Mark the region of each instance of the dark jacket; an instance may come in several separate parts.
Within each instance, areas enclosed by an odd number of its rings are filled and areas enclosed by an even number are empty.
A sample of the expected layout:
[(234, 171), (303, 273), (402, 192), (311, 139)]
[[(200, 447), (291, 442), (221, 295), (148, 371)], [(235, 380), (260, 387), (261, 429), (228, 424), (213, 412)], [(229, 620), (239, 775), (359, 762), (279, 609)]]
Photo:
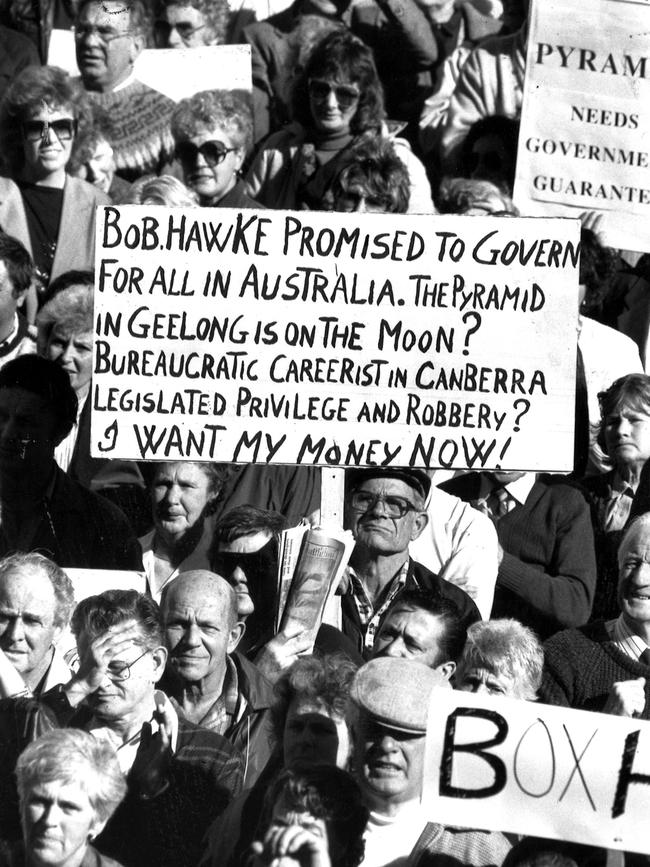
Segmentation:
[[(519, 504), (495, 524), (499, 542), (505, 552), (498, 571), (492, 618), (513, 617), (532, 628), (544, 639), (562, 628), (581, 625), (589, 619), (596, 585), (596, 559), (589, 507), (582, 493), (574, 487), (566, 484), (553, 484), (538, 478), (523, 504)], [(480, 491), (481, 473), (469, 473), (441, 484), (440, 488), (469, 502), (478, 498)]]
[[(55, 479), (51, 498), (43, 500), (41, 518), (28, 550), (42, 552), (63, 568), (109, 569), (142, 571), (142, 560), (141, 549), (123, 513), (115, 506), (104, 498), (88, 490), (73, 480), (55, 465)], [(15, 545), (0, 531), (0, 557), (15, 551)]]
[[(421, 564), (409, 558), (409, 568), (404, 589), (414, 589), (418, 588), (437, 591), (445, 598), (452, 599), (458, 606), (466, 627), (482, 619), (475, 604), (471, 598), (465, 591), (453, 584), (444, 580)], [(342, 626), (344, 634), (353, 641), (360, 653), (364, 654), (363, 638), (364, 632), (353, 596), (351, 592), (341, 596), (342, 608)], [(392, 604), (399, 599), (399, 592)]]
[(242, 655), (236, 652), (231, 655), (237, 671), (239, 691), (246, 701), (246, 707), (241, 719), (234, 723), (225, 734), (226, 739), (241, 752), (244, 762), (244, 789), (250, 788), (254, 783), (267, 763), (272, 752), (273, 738), (270, 709), (274, 699), (273, 686), (262, 674), (256, 666)]
[[(127, 777), (128, 786), (127, 795), (94, 843), (101, 852), (121, 862), (127, 867), (194, 867), (200, 854), (203, 836), (211, 823), (242, 790), (243, 764), (241, 755), (223, 736), (193, 724), (179, 715), (176, 749), (170, 760), (167, 772), (168, 785), (155, 797), (147, 800), (141, 797), (131, 776)], [(63, 691), (57, 687), (41, 696), (41, 703), (53, 712), (60, 726), (84, 728), (90, 718), (89, 710), (71, 708)]]
[(258, 202), (247, 194), (245, 190), (245, 185), (242, 180), (238, 180), (235, 186), (217, 203), (216, 207), (229, 208), (266, 209), (264, 205)]

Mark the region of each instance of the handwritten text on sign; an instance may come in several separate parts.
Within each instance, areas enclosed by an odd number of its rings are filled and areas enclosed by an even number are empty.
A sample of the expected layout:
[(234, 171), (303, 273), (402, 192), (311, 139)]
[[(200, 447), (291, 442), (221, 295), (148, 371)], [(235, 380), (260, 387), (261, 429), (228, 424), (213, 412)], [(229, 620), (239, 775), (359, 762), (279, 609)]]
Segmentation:
[(92, 414), (92, 454), (137, 459), (185, 459), (344, 465), (395, 465), (568, 470), (572, 462), (577, 303), (578, 221), (297, 213), (217, 209), (177, 210), (128, 206), (99, 211)]
[(646, 250), (650, 241), (650, 184), (647, 177), (650, 167), (650, 7), (625, 0), (594, 0), (586, 5), (580, 0), (545, 0), (533, 4), (529, 34), (525, 92), (519, 143), (515, 200), (525, 214), (573, 215), (585, 210), (602, 211), (608, 243), (628, 249)]
[(650, 839), (647, 833), (647, 817), (650, 806), (650, 722), (502, 698), (497, 699), (437, 688), (431, 700), (425, 764), (424, 799), (433, 821), (552, 838), (632, 851), (650, 852)]

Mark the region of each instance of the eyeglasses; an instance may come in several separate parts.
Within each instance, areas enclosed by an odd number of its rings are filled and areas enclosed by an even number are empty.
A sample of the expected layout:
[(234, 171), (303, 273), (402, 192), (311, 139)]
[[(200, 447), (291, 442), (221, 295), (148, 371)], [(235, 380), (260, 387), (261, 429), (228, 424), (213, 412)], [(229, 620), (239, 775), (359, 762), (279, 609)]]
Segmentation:
[(76, 26), (74, 36), (77, 42), (94, 35), (98, 38), (100, 42), (106, 45), (115, 40), (131, 35), (131, 31), (118, 31), (110, 27), (91, 25), (83, 25)]
[(129, 663), (125, 663), (118, 661), (110, 663), (107, 668), (107, 674), (110, 679), (117, 682), (127, 680), (130, 676), (131, 668), (142, 658), (148, 653), (150, 652), (148, 648), (143, 653), (134, 660)]
[(194, 26), (188, 23), (183, 23), (171, 24), (166, 21), (156, 21), (154, 25), (154, 34), (157, 44), (167, 47), (171, 33), (175, 29), (183, 42), (188, 44), (195, 33), (205, 28), (205, 24)]
[(59, 120), (49, 121), (37, 120), (27, 121), (22, 124), (23, 138), (29, 142), (37, 142), (48, 138), (49, 130), (53, 130), (60, 142), (69, 141), (77, 134), (77, 120), (70, 118), (57, 119)]
[(175, 151), (176, 158), (188, 165), (195, 165), (199, 154), (203, 156), (208, 166), (212, 168), (222, 163), (228, 154), (237, 150), (235, 147), (228, 148), (220, 141), (209, 140), (205, 142), (198, 147), (190, 141), (177, 144)]
[(387, 516), (391, 518), (402, 518), (410, 511), (420, 511), (417, 507), (405, 498), (390, 495), (386, 496), (378, 495), (368, 491), (358, 490), (352, 493), (350, 504), (352, 509), (357, 512), (364, 514), (374, 509), (379, 502), (383, 503), (384, 511)]
[(335, 98), (339, 106), (343, 110), (347, 110), (360, 98), (360, 92), (354, 85), (333, 84), (325, 80), (310, 78), (308, 81), (308, 92), (311, 98), (318, 102), (321, 102), (329, 98), (330, 93), (334, 93)]

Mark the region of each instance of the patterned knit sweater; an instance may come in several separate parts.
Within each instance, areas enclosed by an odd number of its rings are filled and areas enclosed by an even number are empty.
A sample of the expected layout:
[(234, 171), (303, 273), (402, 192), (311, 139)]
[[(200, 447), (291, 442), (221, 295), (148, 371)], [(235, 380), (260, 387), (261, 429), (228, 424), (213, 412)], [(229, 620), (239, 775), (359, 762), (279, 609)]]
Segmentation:
[(611, 687), (616, 682), (645, 677), (646, 704), (641, 718), (650, 719), (650, 668), (632, 659), (618, 649), (610, 639), (604, 621), (600, 619), (578, 629), (570, 629), (557, 633), (545, 643), (545, 666), (540, 698), (544, 703), (600, 712), (604, 706)]
[(88, 97), (107, 112), (112, 121), (112, 131), (111, 143), (114, 150), (117, 172), (121, 177), (131, 182), (145, 174), (159, 174), (164, 165), (172, 160), (174, 144), (170, 128), (170, 120), (175, 104), (171, 99), (136, 80), (119, 91), (106, 93), (88, 92)]

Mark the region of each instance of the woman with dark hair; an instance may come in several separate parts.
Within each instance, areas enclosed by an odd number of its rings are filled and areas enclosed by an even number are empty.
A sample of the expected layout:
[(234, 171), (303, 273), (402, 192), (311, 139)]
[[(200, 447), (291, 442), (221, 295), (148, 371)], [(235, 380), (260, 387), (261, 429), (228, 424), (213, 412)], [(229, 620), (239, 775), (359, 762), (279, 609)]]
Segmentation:
[(88, 269), (94, 266), (95, 209), (99, 205), (110, 203), (109, 197), (90, 184), (66, 174), (84, 100), (82, 89), (62, 70), (55, 67), (30, 67), (14, 79), (0, 107), (0, 148), (7, 176), (0, 178), (0, 224), (23, 243), (33, 258), (40, 282), (46, 288), (52, 279), (68, 269)]
[(407, 142), (390, 134), (385, 123), (384, 98), (371, 50), (362, 41), (345, 31), (335, 31), (316, 46), (294, 88), (294, 123), (270, 137), (252, 164), (246, 179), (248, 193), (267, 207), (295, 209), (319, 209), (327, 189), (349, 159), (351, 149), (358, 146), (364, 138), (380, 137), (391, 138), (398, 157), (408, 170), (410, 182), (409, 213), (434, 213), (430, 190), (424, 167), (411, 152)]
[(589, 477), (582, 482), (590, 501), (597, 559), (598, 575), (592, 615), (592, 619), (617, 617), (619, 610), (617, 595), (618, 570), (617, 555), (624, 528), (629, 524), (634, 497), (640, 488), (641, 472), (650, 455), (650, 376), (639, 373), (631, 373), (616, 380), (604, 391), (598, 395), (601, 416), (597, 439), (597, 443), (611, 468), (603, 474)]
[(182, 167), (185, 183), (197, 196), (200, 205), (213, 207), (260, 208), (259, 204), (247, 195), (240, 177), (240, 170), (251, 146), (253, 129), (252, 111), (248, 94), (238, 91), (215, 90), (201, 92), (179, 102), (172, 116), (171, 127), (175, 143), (175, 154)]

